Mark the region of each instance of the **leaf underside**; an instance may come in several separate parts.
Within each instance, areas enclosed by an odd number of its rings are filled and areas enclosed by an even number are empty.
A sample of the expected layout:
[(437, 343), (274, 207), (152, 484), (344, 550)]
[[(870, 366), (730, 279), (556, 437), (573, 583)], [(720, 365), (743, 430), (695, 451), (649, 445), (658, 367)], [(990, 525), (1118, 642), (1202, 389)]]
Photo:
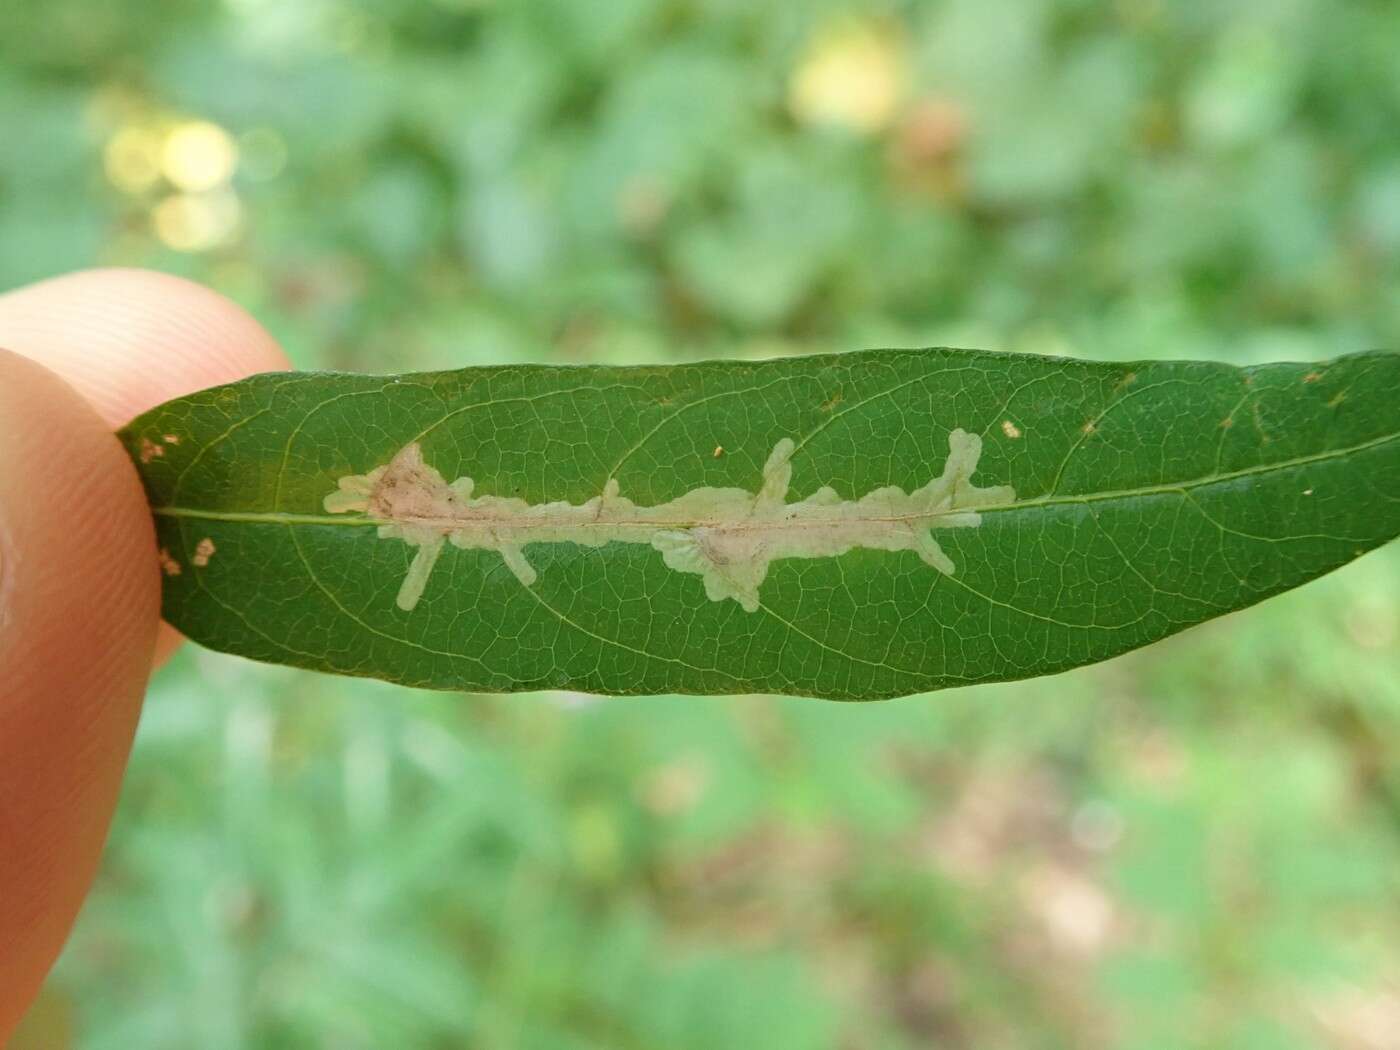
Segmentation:
[(171, 401), (138, 418), (120, 434), (142, 474), (158, 523), (166, 619), (198, 643), (256, 659), (435, 688), (498, 692), (556, 688), (611, 694), (772, 692), (842, 699), (871, 699), (1054, 672), (1108, 658), (1303, 583), (1400, 535), (1400, 356), (1381, 353), (1242, 369), (1206, 362), (1097, 363), (940, 348), (658, 367), (503, 367), (392, 377), (305, 373), (264, 375)]

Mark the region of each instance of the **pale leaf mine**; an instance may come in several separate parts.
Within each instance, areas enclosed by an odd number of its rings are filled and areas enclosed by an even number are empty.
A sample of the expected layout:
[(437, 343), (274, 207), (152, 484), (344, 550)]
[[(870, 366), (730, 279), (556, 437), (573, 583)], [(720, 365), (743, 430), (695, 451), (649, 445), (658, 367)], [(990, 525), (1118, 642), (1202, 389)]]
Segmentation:
[(362, 513), (379, 523), (378, 536), (400, 540), (418, 549), (396, 598), (399, 608), (413, 610), (445, 545), (496, 551), (523, 586), (533, 586), (537, 576), (524, 551), (532, 543), (573, 543), (595, 548), (611, 542), (646, 543), (659, 552), (669, 569), (701, 576), (707, 598), (716, 601), (734, 599), (749, 613), (759, 609), (759, 591), (771, 563), (782, 559), (835, 557), (857, 548), (916, 552), (925, 563), (950, 576), (956, 568), (933, 537), (931, 529), (980, 525), (976, 508), (1013, 502), (1015, 494), (1010, 486), (979, 487), (970, 482), (981, 453), (981, 438), (957, 428), (949, 434), (949, 455), (942, 474), (909, 494), (894, 485), (877, 489), (856, 500), (842, 500), (831, 487), (823, 487), (799, 502), (787, 503), (794, 442), (784, 437), (767, 459), (758, 493), (736, 488), (699, 487), (663, 505), (639, 506), (620, 494), (617, 481), (609, 479), (600, 495), (579, 504), (556, 502), (532, 505), (516, 497), (473, 496), (474, 480), (467, 476), (448, 484), (437, 470), (425, 463), (418, 443), (408, 444), (388, 463), (366, 474), (342, 477), (323, 505), (329, 513)]

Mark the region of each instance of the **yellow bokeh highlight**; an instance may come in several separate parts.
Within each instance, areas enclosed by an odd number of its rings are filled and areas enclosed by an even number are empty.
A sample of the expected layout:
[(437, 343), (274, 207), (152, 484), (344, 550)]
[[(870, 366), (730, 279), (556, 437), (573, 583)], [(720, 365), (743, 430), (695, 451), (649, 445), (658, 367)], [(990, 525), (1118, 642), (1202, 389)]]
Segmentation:
[(152, 212), (152, 224), (157, 237), (169, 247), (177, 251), (195, 253), (217, 248), (229, 242), (237, 232), (242, 218), (241, 206), (237, 197), (227, 189), (203, 193), (175, 193), (161, 200)]
[(161, 165), (164, 137), (158, 129), (140, 125), (129, 125), (122, 128), (108, 140), (103, 153), (104, 171), (109, 181), (121, 191), (133, 194), (143, 193), (153, 187), (161, 177)]
[(166, 138), (161, 157), (161, 169), (171, 184), (181, 190), (192, 193), (210, 190), (228, 184), (238, 163), (238, 148), (232, 137), (224, 129), (209, 121), (188, 121), (176, 125)]
[(808, 124), (840, 126), (866, 135), (886, 129), (894, 118), (904, 94), (906, 75), (903, 49), (897, 36), (877, 23), (841, 19), (816, 32), (789, 83), (789, 105), (797, 120)]

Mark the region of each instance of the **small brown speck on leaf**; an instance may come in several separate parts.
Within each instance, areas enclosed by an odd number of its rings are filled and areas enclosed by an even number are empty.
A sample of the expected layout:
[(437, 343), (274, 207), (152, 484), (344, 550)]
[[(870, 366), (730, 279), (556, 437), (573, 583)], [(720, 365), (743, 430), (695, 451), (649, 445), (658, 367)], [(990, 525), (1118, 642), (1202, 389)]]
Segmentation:
[(1312, 371), (1305, 375), (1302, 380), (1305, 383), (1309, 384), (1317, 382), (1323, 378), (1322, 374), (1316, 371)]
[(826, 401), (819, 406), (819, 410), (823, 412), (831, 412), (843, 399), (842, 393), (838, 390)]
[(165, 575), (173, 577), (181, 574), (182, 568), (179, 562), (175, 560), (166, 548), (160, 548), (158, 555), (161, 568)]
[(147, 438), (142, 438), (139, 454), (140, 461), (144, 464), (151, 462), (154, 458), (163, 457), (165, 449), (162, 446), (153, 442)]
[(1329, 408), (1337, 408), (1345, 399), (1346, 394), (1345, 391), (1341, 391), (1329, 400), (1327, 404)]
[(1222, 419), (1219, 425), (1220, 429), (1230, 429), (1234, 424), (1234, 420), (1232, 416), (1227, 416), (1226, 418)]
[(1097, 428), (1094, 422), (1092, 420), (1086, 421), (1081, 429), (1082, 433), (1087, 436), (1096, 433)]
[(195, 553), (192, 559), (192, 563), (198, 567), (203, 567), (207, 566), (211, 558), (216, 551), (215, 545), (211, 539), (207, 537), (200, 540), (196, 548)]
[(178, 435), (168, 433), (161, 436), (164, 442), (171, 445), (179, 445), (181, 440)]
[(716, 445), (716, 446), (713, 452), (713, 458), (719, 458), (724, 454), (724, 450), (722, 445)]
[(1001, 429), (1007, 438), (1014, 440), (1019, 439), (1022, 435), (1022, 431), (1009, 419), (1005, 419), (1001, 424)]

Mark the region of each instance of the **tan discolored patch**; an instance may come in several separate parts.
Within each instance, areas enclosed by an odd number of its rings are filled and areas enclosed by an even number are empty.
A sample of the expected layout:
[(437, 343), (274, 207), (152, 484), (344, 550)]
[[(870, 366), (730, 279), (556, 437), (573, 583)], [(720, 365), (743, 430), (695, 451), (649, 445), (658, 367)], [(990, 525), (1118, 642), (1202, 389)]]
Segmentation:
[(749, 613), (759, 610), (759, 589), (772, 562), (785, 559), (835, 557), (857, 548), (915, 552), (924, 563), (948, 575), (956, 568), (933, 537), (934, 529), (979, 526), (978, 508), (1009, 504), (1016, 496), (1010, 486), (979, 487), (971, 482), (983, 447), (980, 437), (957, 428), (948, 435), (949, 453), (942, 474), (910, 493), (894, 486), (880, 487), (855, 500), (844, 500), (826, 485), (801, 501), (787, 502), (795, 443), (786, 437), (776, 444), (764, 466), (757, 493), (737, 488), (699, 487), (661, 505), (641, 506), (621, 495), (615, 478), (607, 481), (601, 494), (578, 505), (560, 501), (533, 505), (516, 497), (473, 496), (475, 481), (467, 476), (450, 483), (424, 461), (419, 444), (408, 444), (388, 463), (365, 474), (344, 476), (323, 502), (327, 513), (360, 513), (377, 522), (380, 538), (397, 539), (418, 548), (397, 597), (398, 606), (407, 611), (416, 607), (445, 543), (466, 550), (495, 550), (523, 586), (532, 587), (538, 577), (523, 550), (532, 543), (572, 543), (595, 548), (614, 542), (650, 545), (673, 571), (701, 576), (706, 596), (713, 601), (734, 600)]
[(1019, 439), (1022, 435), (1021, 429), (1010, 419), (1002, 420), (1001, 429), (1006, 438), (1014, 440)]
[(1308, 373), (1303, 377), (1302, 382), (1306, 384), (1310, 384), (1318, 382), (1323, 378), (1323, 374), (1317, 371), (1313, 371)]
[(716, 445), (713, 451), (712, 456), (717, 459), (721, 457), (724, 453), (724, 448), (720, 445)]
[(163, 446), (154, 442), (147, 438), (142, 438), (139, 453), (139, 458), (142, 464), (148, 464), (153, 460), (164, 456), (165, 450)]
[(1085, 422), (1081, 428), (1081, 433), (1087, 436), (1095, 434), (1097, 431), (1096, 423), (1092, 420)]
[(181, 575), (182, 567), (180, 563), (171, 555), (167, 549), (162, 547), (158, 552), (159, 563), (162, 571), (166, 576), (173, 577)]
[(216, 547), (211, 538), (206, 537), (200, 540), (191, 561), (196, 567), (205, 567), (216, 552)]

